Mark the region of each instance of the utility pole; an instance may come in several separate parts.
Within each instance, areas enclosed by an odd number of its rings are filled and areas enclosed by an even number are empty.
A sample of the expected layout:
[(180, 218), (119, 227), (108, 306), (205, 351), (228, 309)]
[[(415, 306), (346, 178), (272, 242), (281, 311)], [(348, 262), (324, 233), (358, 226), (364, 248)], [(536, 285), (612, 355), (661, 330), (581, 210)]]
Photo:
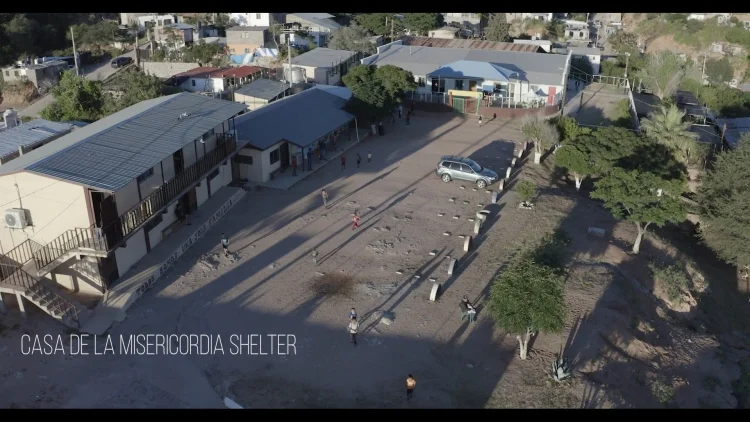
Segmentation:
[(394, 20), (395, 20), (392, 16), (391, 21), (391, 37), (390, 41), (393, 42), (394, 38)]
[(135, 61), (136, 67), (140, 67), (140, 63), (138, 37), (138, 27), (136, 24), (135, 35), (135, 44), (134, 42), (135, 50)]
[(706, 60), (706, 56), (704, 53), (704, 57), (702, 69), (702, 77), (701, 84), (702, 86), (705, 80), (705, 72)]
[(71, 38), (73, 46), (73, 55), (75, 66), (76, 71), (76, 75), (80, 75), (79, 67), (78, 58), (75, 42), (74, 35), (73, 27), (70, 28), (71, 34)]
[(287, 52), (289, 64), (289, 77), (290, 91), (293, 87), (293, 74), (292, 70), (291, 51), (291, 34), (287, 32), (286, 35), (288, 43), (288, 48)]

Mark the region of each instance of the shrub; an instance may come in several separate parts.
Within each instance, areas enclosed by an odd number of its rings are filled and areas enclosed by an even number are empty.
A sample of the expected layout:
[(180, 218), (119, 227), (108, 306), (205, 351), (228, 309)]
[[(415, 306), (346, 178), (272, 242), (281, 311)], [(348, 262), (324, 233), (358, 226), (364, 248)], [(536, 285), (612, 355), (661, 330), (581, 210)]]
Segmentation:
[(655, 280), (658, 280), (666, 291), (668, 297), (671, 302), (681, 301), (682, 292), (689, 287), (689, 282), (684, 270), (679, 264), (669, 265), (663, 265), (655, 263), (650, 263), (649, 268)]
[(536, 193), (536, 188), (534, 184), (530, 181), (526, 180), (523, 180), (518, 182), (515, 188), (520, 200), (524, 203), (529, 203), (534, 197)]

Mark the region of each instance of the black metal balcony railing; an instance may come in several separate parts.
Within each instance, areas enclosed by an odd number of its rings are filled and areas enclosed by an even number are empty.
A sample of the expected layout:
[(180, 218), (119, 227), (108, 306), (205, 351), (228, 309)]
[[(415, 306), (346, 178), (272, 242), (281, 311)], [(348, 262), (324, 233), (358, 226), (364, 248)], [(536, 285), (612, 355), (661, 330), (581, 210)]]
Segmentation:
[(71, 250), (84, 248), (102, 251), (108, 251), (108, 246), (106, 240), (102, 232), (94, 226), (87, 228), (78, 228), (68, 230), (44, 246), (39, 249), (33, 254), (36, 267), (39, 271), (48, 265)]
[(118, 242), (140, 227), (155, 214), (159, 212), (186, 189), (199, 181), (210, 171), (222, 161), (228, 158), (236, 149), (237, 144), (235, 137), (230, 134), (217, 137), (217, 147), (211, 151), (153, 192), (141, 202), (121, 216), (115, 227), (108, 227), (103, 230), (110, 249)]

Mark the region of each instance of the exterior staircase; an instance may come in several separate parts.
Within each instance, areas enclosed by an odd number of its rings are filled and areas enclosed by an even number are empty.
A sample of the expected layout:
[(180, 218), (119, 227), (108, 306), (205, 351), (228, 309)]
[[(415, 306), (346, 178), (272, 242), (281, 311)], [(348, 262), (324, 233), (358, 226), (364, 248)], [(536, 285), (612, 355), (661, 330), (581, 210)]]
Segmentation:
[(46, 279), (34, 277), (30, 274), (38, 271), (35, 254), (45, 247), (31, 240), (27, 240), (4, 255), (0, 256), (0, 289), (7, 293), (15, 293), (19, 294), (51, 316), (69, 327), (78, 329), (90, 314), (90, 311), (63, 292)]

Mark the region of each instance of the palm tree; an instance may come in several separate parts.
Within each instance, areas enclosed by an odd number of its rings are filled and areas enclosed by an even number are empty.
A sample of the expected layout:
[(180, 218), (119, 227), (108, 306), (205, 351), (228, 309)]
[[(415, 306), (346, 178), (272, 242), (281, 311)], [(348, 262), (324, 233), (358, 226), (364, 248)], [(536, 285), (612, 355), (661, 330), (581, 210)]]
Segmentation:
[(641, 123), (641, 128), (645, 133), (649, 137), (673, 151), (677, 159), (687, 164), (691, 151), (694, 151), (697, 146), (697, 140), (698, 136), (695, 132), (690, 132), (690, 123), (682, 120), (686, 113), (673, 104), (668, 107), (661, 105), (659, 111), (650, 113), (648, 118), (644, 119)]

